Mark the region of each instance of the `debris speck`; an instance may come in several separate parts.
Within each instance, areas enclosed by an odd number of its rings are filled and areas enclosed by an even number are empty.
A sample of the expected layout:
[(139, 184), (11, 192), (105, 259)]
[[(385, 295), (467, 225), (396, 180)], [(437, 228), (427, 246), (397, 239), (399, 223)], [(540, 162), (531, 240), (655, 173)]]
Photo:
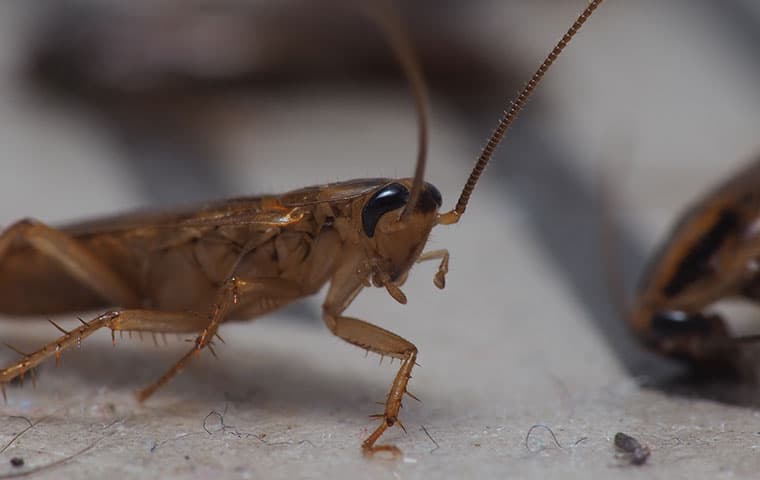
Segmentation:
[(637, 439), (622, 432), (617, 432), (614, 438), (614, 443), (617, 448), (626, 454), (631, 464), (636, 465), (643, 465), (647, 460), (651, 452), (647, 446), (642, 446)]

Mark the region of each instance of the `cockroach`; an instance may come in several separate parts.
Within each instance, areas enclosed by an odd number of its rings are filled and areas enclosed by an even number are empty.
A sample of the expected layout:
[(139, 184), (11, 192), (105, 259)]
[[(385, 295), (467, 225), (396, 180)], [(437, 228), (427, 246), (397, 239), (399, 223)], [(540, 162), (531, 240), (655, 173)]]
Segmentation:
[(643, 465), (649, 457), (651, 453), (647, 446), (642, 446), (640, 442), (635, 438), (622, 432), (617, 432), (614, 438), (614, 444), (619, 450), (627, 455), (632, 465)]
[(197, 334), (193, 347), (157, 380), (136, 394), (142, 402), (181, 371), (194, 356), (207, 349), (214, 355), (213, 341), (221, 324), (232, 319), (253, 319), (330, 285), (322, 308), (324, 321), (331, 332), (347, 342), (380, 355), (400, 359), (400, 366), (386, 399), (379, 425), (362, 443), (363, 452), (399, 451), (394, 445), (375, 445), (387, 428), (399, 423), (398, 414), (415, 363), (418, 351), (413, 343), (383, 328), (342, 314), (364, 287), (382, 287), (399, 303), (407, 303), (401, 288), (413, 264), (434, 259), (440, 262), (433, 284), (443, 289), (449, 262), (448, 250), (422, 251), (434, 226), (455, 224), (462, 218), (473, 190), (500, 141), (555, 60), (603, 0), (591, 1), (550, 53), (502, 117), (474, 167), (453, 210), (441, 214), (442, 196), (436, 187), (424, 181), (427, 139), (424, 83), (409, 48), (404, 48), (399, 29), (388, 28), (389, 37), (416, 94), (419, 129), (419, 148), (414, 176), (406, 179), (371, 178), (308, 187), (282, 194), (231, 199), (182, 213), (134, 214), (54, 228), (30, 219), (19, 221), (0, 234), (0, 312), (12, 315), (40, 315), (118, 306), (69, 331), (57, 326), (63, 335), (0, 371), (0, 385), (22, 375), (46, 359), (78, 344), (103, 327), (116, 331)]
[(701, 371), (748, 373), (743, 363), (740, 348), (741, 344), (760, 340), (758, 335), (732, 336), (723, 316), (707, 310), (719, 301), (731, 297), (737, 297), (755, 301), (760, 300), (760, 276), (758, 272), (760, 253), (760, 161), (756, 161), (743, 169), (698, 201), (678, 221), (644, 275), (628, 317), (630, 326), (644, 344), (662, 354), (687, 362)]

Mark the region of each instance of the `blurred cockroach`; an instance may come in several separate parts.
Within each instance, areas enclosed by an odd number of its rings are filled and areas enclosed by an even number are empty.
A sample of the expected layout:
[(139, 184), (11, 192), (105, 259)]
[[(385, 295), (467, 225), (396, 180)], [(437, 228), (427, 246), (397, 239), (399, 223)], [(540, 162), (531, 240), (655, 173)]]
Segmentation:
[(760, 340), (758, 335), (732, 336), (722, 315), (705, 311), (718, 301), (731, 297), (738, 297), (756, 301), (760, 298), (760, 277), (758, 273), (760, 250), (760, 161), (756, 161), (736, 174), (700, 200), (681, 217), (651, 263), (643, 279), (628, 318), (630, 326), (644, 344), (663, 354), (686, 361), (702, 370), (715, 371), (726, 368), (745, 374), (739, 349), (741, 344)]
[(422, 253), (432, 227), (459, 222), (477, 182), (503, 136), (554, 61), (603, 0), (594, 0), (587, 6), (506, 111), (474, 167), (453, 210), (439, 214), (443, 199), (435, 186), (424, 182), (427, 142), (424, 82), (400, 29), (385, 17), (384, 26), (415, 92), (419, 119), (419, 150), (413, 179), (363, 179), (303, 188), (280, 195), (232, 199), (184, 213), (160, 214), (135, 214), (55, 228), (27, 219), (13, 224), (0, 235), (0, 312), (12, 315), (38, 315), (117, 306), (71, 331), (64, 330), (58, 339), (0, 371), (0, 384), (21, 376), (50, 356), (56, 357), (101, 328), (122, 331), (170, 333), (198, 333), (193, 348), (156, 381), (137, 393), (143, 401), (185, 367), (192, 357), (207, 348), (214, 354), (212, 342), (221, 323), (230, 319), (252, 319), (319, 290), (326, 282), (331, 284), (322, 308), (325, 323), (335, 336), (374, 353), (399, 359), (402, 363), (389, 391), (379, 426), (362, 442), (363, 451), (398, 450), (392, 445), (374, 445), (387, 428), (397, 423), (401, 404), (417, 355), (415, 345), (390, 331), (342, 314), (364, 287), (383, 287), (398, 303), (407, 302), (401, 288), (413, 263), (431, 260), (441, 261), (433, 283), (443, 289), (450, 256), (446, 249)]

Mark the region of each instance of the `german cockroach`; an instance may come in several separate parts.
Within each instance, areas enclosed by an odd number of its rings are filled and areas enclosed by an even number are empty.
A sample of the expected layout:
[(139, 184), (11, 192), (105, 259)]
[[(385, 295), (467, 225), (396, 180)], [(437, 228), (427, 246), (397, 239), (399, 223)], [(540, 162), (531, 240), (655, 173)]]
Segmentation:
[(182, 213), (128, 215), (55, 228), (30, 219), (17, 222), (0, 234), (0, 312), (11, 315), (40, 315), (98, 308), (113, 308), (70, 331), (62, 330), (59, 338), (0, 371), (0, 385), (22, 375), (49, 357), (56, 357), (103, 327), (116, 331), (197, 334), (193, 347), (165, 374), (136, 394), (143, 401), (180, 372), (195, 355), (207, 348), (214, 354), (213, 341), (221, 324), (227, 320), (255, 318), (330, 285), (322, 307), (324, 320), (331, 332), (347, 342), (384, 356), (400, 359), (401, 364), (390, 389), (378, 427), (362, 442), (363, 451), (398, 450), (392, 445), (374, 445), (387, 428), (397, 423), (399, 411), (417, 357), (417, 347), (398, 335), (367, 322), (342, 314), (364, 287), (382, 287), (402, 305), (407, 300), (401, 289), (413, 264), (434, 259), (440, 262), (433, 284), (443, 289), (450, 257), (446, 249), (422, 253), (429, 235), (435, 225), (452, 225), (461, 219), (473, 190), (501, 140), (545, 74), (602, 0), (592, 1), (556, 45), (503, 116), (476, 163), (453, 210), (439, 214), (443, 199), (436, 187), (424, 181), (427, 140), (424, 83), (400, 30), (388, 27), (389, 38), (415, 91), (420, 122), (419, 151), (413, 179), (370, 178), (308, 187), (280, 195), (237, 198)]
[(628, 318), (631, 327), (644, 344), (663, 354), (683, 360), (701, 369), (714, 370), (728, 367), (741, 374), (743, 369), (739, 348), (742, 343), (759, 340), (758, 336), (731, 336), (730, 329), (721, 315), (706, 310), (719, 301), (731, 297), (738, 297), (756, 301), (760, 298), (760, 277), (758, 271), (760, 252), (760, 162), (754, 162), (701, 199), (682, 216), (651, 263), (642, 281)]

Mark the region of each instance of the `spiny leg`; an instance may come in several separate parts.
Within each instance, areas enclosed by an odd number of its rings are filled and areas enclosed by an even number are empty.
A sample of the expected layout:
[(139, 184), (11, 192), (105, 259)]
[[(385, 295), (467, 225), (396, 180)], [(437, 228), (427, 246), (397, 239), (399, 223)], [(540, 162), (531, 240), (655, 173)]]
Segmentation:
[(112, 270), (89, 251), (78, 241), (66, 233), (48, 226), (35, 220), (27, 219), (15, 223), (0, 233), (0, 264), (5, 255), (17, 241), (24, 242), (43, 254), (55, 260), (70, 274), (84, 285), (96, 292), (104, 299), (115, 305), (127, 307), (140, 305), (139, 299), (136, 293), (117, 275)]
[(418, 351), (415, 345), (398, 335), (362, 320), (341, 315), (366, 285), (369, 272), (350, 262), (346, 262), (334, 273), (326, 299), (323, 305), (323, 318), (331, 332), (347, 342), (369, 351), (401, 360), (401, 365), (395, 377), (385, 403), (385, 410), (380, 416), (383, 420), (373, 433), (367, 437), (361, 446), (365, 454), (372, 454), (378, 451), (389, 451), (395, 454), (400, 454), (400, 450), (392, 445), (374, 445), (387, 428), (397, 423), (404, 428), (398, 420), (398, 415), (404, 393), (415, 398), (406, 390)]
[[(176, 375), (183, 370), (193, 357), (199, 355), (201, 350), (206, 347), (211, 348), (210, 341), (217, 335), (218, 327), (226, 318), (231, 308), (235, 305), (241, 304), (245, 305), (258, 301), (261, 309), (265, 311), (269, 310), (266, 300), (274, 301), (283, 299), (288, 300), (301, 296), (300, 287), (292, 282), (279, 279), (269, 279), (253, 281), (243, 280), (233, 276), (226, 280), (219, 290), (216, 301), (209, 316), (205, 318), (196, 330), (200, 332), (195, 341), (195, 345), (168, 370), (158, 379), (137, 393), (138, 401), (144, 401), (158, 389), (167, 383)], [(253, 315), (257, 314), (254, 310)]]
[(34, 352), (24, 355), (22, 359), (0, 371), (0, 386), (18, 377), (23, 378), (26, 372), (38, 365), (46, 359), (54, 355), (57, 362), (63, 351), (74, 346), (80, 346), (83, 339), (87, 338), (98, 330), (105, 327), (112, 329), (112, 338), (115, 331), (129, 331), (167, 333), (176, 333), (197, 332), (207, 323), (205, 317), (186, 312), (171, 312), (151, 310), (124, 310), (105, 313), (88, 322), (82, 321), (83, 325), (70, 331), (64, 330), (64, 334), (54, 341)]
[(402, 424), (398, 420), (398, 414), (404, 394), (409, 394), (406, 389), (417, 357), (417, 348), (413, 343), (394, 333), (367, 322), (354, 318), (340, 315), (362, 289), (362, 279), (355, 276), (355, 268), (350, 266), (338, 272), (334, 278), (322, 309), (325, 322), (332, 333), (349, 343), (384, 356), (401, 359), (401, 364), (385, 402), (385, 411), (377, 416), (382, 418), (382, 422), (362, 444), (362, 448), (366, 454), (383, 450), (397, 454), (401, 452), (394, 445), (374, 445), (386, 429), (397, 423), (403, 428)]
[(407, 393), (407, 386), (417, 355), (417, 348), (410, 342), (391, 332), (364, 321), (350, 317), (335, 315), (326, 308), (324, 314), (324, 319), (328, 327), (334, 334), (347, 342), (373, 352), (401, 360), (401, 366), (398, 371), (386, 399), (384, 413), (375, 416), (383, 418), (376, 430), (362, 443), (363, 450), (368, 453), (372, 453), (383, 450), (399, 453), (398, 447), (390, 445), (374, 445), (387, 428), (397, 423), (403, 428), (397, 417), (401, 407), (403, 395)]
[(196, 338), (194, 347), (184, 355), (167, 371), (158, 379), (143, 389), (137, 391), (137, 397), (140, 402), (144, 401), (149, 397), (158, 389), (170, 381), (176, 375), (184, 369), (194, 355), (199, 355), (202, 348), (208, 346), (211, 340), (216, 333), (219, 325), (227, 313), (231, 305), (237, 302), (237, 277), (232, 277), (224, 283), (220, 289), (215, 303), (211, 313), (199, 328), (201, 332)]

